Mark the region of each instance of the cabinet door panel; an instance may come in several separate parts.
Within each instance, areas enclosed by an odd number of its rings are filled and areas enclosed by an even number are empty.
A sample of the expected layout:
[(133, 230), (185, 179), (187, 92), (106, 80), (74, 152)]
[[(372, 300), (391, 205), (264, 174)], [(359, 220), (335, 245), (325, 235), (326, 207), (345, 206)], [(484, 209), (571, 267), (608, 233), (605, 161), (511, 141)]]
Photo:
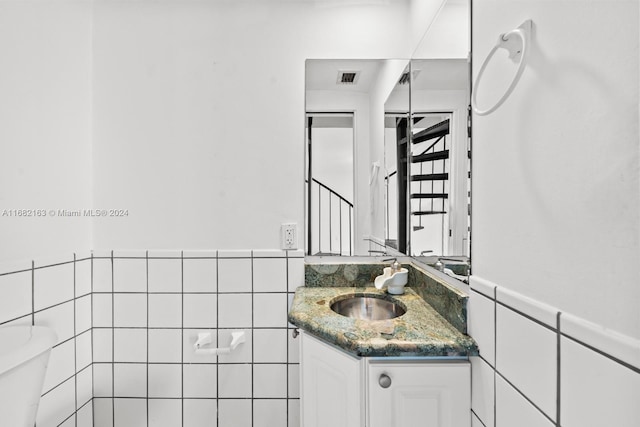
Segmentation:
[[(470, 368), (468, 362), (463, 363), (424, 363), (420, 364), (380, 363), (370, 363), (369, 368), (369, 427), (470, 427)], [(391, 382), (386, 389), (380, 385), (381, 374), (390, 377)]]
[(301, 395), (302, 427), (358, 427), (363, 426), (363, 408), (364, 410), (362, 364), (361, 360), (323, 343), (303, 332), (301, 346)]

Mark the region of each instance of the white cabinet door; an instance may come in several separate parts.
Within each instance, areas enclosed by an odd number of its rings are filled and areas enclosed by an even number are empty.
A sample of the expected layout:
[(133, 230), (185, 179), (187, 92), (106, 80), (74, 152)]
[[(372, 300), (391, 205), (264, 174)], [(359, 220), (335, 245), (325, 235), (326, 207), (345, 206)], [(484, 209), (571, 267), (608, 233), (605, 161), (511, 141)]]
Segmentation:
[(301, 336), (301, 405), (302, 427), (364, 427), (364, 365), (361, 360), (327, 344), (323, 343), (303, 332)]
[(368, 391), (369, 427), (470, 427), (471, 416), (470, 409), (470, 366), (468, 362), (393, 363), (388, 362), (378, 363), (373, 361), (368, 364)]

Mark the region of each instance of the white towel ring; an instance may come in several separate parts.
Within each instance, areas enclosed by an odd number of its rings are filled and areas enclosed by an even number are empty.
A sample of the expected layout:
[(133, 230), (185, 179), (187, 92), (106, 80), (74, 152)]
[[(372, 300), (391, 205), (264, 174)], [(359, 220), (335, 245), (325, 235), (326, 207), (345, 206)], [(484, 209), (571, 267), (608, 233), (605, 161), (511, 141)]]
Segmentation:
[[(481, 116), (488, 115), (500, 107), (513, 91), (521, 76), (525, 68), (528, 51), (528, 44), (532, 26), (532, 20), (527, 20), (517, 28), (509, 32), (500, 35), (496, 44), (490, 52), (481, 67), (479, 71), (473, 86), (472, 103), (473, 112)], [(519, 59), (517, 71), (507, 90), (494, 106), (485, 110), (480, 110), (477, 105), (477, 90), (482, 76), (490, 60), (499, 48), (503, 48), (509, 51), (509, 58), (515, 61)]]

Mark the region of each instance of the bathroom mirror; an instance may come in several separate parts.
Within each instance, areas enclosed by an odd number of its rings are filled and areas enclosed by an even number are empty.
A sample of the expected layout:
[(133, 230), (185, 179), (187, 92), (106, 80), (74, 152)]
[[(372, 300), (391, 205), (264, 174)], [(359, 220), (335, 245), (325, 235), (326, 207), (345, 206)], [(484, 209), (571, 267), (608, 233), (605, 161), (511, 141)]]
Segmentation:
[[(305, 234), (307, 255), (359, 255), (382, 256), (405, 254), (434, 265), (440, 260), (446, 263), (446, 272), (464, 280), (469, 271), (470, 247), (470, 143), (468, 130), (470, 23), (470, 0), (447, 0), (412, 55), (412, 59), (338, 60), (306, 60), (306, 132), (307, 142), (306, 176), (307, 184), (306, 199), (307, 225)], [(337, 197), (330, 203), (327, 197), (322, 198), (309, 186), (313, 179), (313, 151), (308, 149), (316, 130), (309, 115), (353, 113), (353, 214), (347, 224), (342, 213), (328, 212), (338, 206)], [(350, 227), (350, 252), (335, 249), (344, 246), (344, 228)], [(323, 237), (321, 232), (333, 231), (333, 236)], [(341, 162), (345, 156), (333, 160)]]

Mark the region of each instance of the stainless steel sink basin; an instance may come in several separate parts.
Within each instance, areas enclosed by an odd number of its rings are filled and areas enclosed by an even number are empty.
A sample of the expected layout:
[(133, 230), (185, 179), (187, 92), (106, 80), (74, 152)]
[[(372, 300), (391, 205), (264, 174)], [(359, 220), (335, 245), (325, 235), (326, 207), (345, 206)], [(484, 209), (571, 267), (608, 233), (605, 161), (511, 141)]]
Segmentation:
[(383, 320), (395, 318), (404, 315), (407, 310), (399, 304), (379, 297), (371, 296), (354, 296), (331, 303), (331, 309), (340, 315), (352, 318), (366, 320)]

